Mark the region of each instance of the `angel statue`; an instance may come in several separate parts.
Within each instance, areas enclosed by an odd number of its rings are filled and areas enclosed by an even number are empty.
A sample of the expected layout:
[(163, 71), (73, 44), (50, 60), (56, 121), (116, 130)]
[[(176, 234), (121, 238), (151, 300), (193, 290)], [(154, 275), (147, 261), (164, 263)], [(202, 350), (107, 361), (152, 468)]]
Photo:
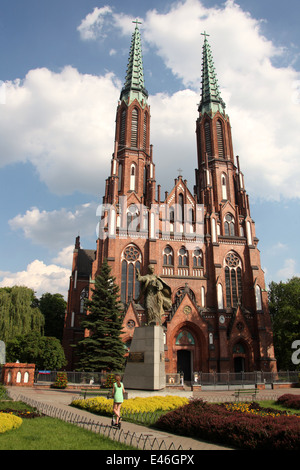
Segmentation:
[(148, 274), (144, 276), (141, 276), (139, 269), (136, 268), (136, 275), (137, 279), (141, 284), (141, 290), (140, 295), (137, 301), (143, 296), (144, 296), (147, 320), (147, 325), (156, 324), (162, 325), (161, 317), (164, 313), (164, 309), (170, 309), (172, 305), (171, 298), (171, 288), (159, 277), (154, 273), (154, 265), (150, 264), (148, 267)]

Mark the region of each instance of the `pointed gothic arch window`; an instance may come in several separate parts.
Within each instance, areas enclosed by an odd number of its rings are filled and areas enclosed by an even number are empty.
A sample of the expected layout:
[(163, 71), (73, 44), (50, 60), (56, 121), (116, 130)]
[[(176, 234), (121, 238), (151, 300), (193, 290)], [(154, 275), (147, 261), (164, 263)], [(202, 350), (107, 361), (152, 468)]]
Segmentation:
[(208, 121), (206, 121), (204, 126), (205, 138), (205, 147), (208, 157), (212, 157), (212, 150), (211, 133), (210, 122)]
[(121, 118), (120, 129), (119, 141), (120, 145), (124, 145), (125, 143), (125, 137), (126, 119), (126, 111), (124, 108), (121, 114)]
[(223, 173), (221, 176), (221, 182), (222, 194), (222, 198), (223, 200), (227, 200), (227, 188), (226, 179), (226, 175)]
[(259, 285), (256, 285), (255, 289), (256, 303), (256, 309), (258, 310), (262, 310), (262, 302), (261, 289)]
[(174, 264), (174, 255), (173, 250), (170, 246), (166, 246), (163, 252), (163, 264), (165, 265), (169, 265), (169, 266)]
[(239, 301), (241, 301), (242, 295), (242, 280), (241, 261), (239, 257), (233, 252), (229, 252), (226, 256), (224, 261), (225, 263), (225, 276), (226, 298), (226, 307), (236, 307)]
[(139, 109), (135, 108), (132, 110), (132, 114), (131, 133), (131, 147), (137, 148), (138, 146), (138, 110)]
[(202, 267), (203, 265), (203, 255), (202, 250), (201, 250), (198, 248), (196, 248), (193, 253), (193, 267)]
[(224, 146), (223, 133), (223, 129), (222, 122), (218, 119), (216, 123), (217, 136), (218, 148), (218, 154), (219, 158), (224, 158)]
[(84, 287), (86, 288), (83, 288), (80, 294), (80, 312), (81, 314), (86, 313), (86, 308), (85, 303), (88, 298), (89, 290), (88, 286)]
[(179, 266), (188, 266), (188, 253), (185, 247), (181, 247), (179, 251), (178, 258), (178, 262)]
[(138, 298), (140, 291), (140, 284), (137, 280), (135, 274), (135, 268), (140, 269), (142, 259), (140, 250), (133, 244), (129, 244), (124, 250), (121, 256), (121, 301), (125, 304), (130, 301), (134, 299)]
[(147, 136), (148, 118), (148, 114), (146, 111), (144, 115), (143, 132), (143, 148), (146, 152), (147, 144)]
[(130, 189), (131, 191), (135, 191), (136, 187), (136, 165), (134, 164), (132, 164), (130, 168)]
[(224, 222), (224, 232), (225, 236), (234, 236), (235, 234), (235, 221), (233, 216), (229, 213), (225, 215)]
[(180, 223), (184, 223), (184, 198), (183, 194), (180, 193), (178, 197), (179, 209), (178, 218), (179, 216), (179, 221)]

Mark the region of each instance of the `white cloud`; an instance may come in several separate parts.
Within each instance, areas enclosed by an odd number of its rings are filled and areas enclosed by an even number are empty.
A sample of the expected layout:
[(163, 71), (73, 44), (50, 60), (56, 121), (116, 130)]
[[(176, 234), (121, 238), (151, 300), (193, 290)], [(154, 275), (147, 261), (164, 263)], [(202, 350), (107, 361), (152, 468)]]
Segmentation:
[[(161, 14), (154, 10), (148, 12), (143, 27), (145, 40), (152, 44), (175, 76), (179, 77), (186, 86), (198, 91), (199, 101), (200, 97), (201, 67), (201, 45), (200, 32), (206, 31), (210, 33), (209, 41), (211, 45), (222, 96), (226, 103), (232, 126), (233, 142), (235, 153), (240, 155), (241, 168), (244, 173), (248, 190), (254, 195), (264, 198), (278, 199), (282, 196), (287, 198), (300, 197), (300, 187), (298, 183), (300, 175), (299, 149), (300, 145), (300, 119), (298, 93), (299, 74), (291, 66), (278, 68), (272, 65), (272, 59), (283, 54), (285, 49), (276, 47), (261, 34), (261, 21), (253, 18), (232, 1), (227, 1), (223, 7), (206, 8), (199, 0), (187, 0), (184, 2), (174, 3), (169, 12)], [(171, 110), (177, 112), (177, 128), (182, 129), (186, 110), (182, 119), (180, 108)], [(173, 156), (178, 158), (178, 153), (171, 143), (170, 153), (174, 150)], [(160, 161), (163, 156), (158, 147), (155, 154)], [(186, 144), (189, 149), (188, 133), (186, 140), (182, 139), (182, 147)], [(193, 129), (197, 113), (190, 124)], [(188, 160), (196, 166), (196, 158)], [(167, 126), (170, 117), (165, 116)], [(152, 138), (158, 136), (152, 133)]]
[[(154, 158), (157, 182), (167, 184), (166, 191), (171, 189), (177, 168), (185, 161), (184, 174), (191, 189), (195, 181), (194, 169), (197, 165), (195, 127), (197, 116), (197, 105), (200, 100), (202, 45), (203, 40), (200, 33), (206, 30), (209, 34), (222, 96), (226, 103), (232, 126), (234, 153), (240, 155), (241, 170), (245, 173), (246, 187), (251, 196), (275, 199), (300, 197), (300, 161), (299, 157), (300, 139), (300, 111), (299, 74), (290, 66), (275, 67), (271, 60), (282, 56), (283, 50), (264, 37), (261, 31), (261, 21), (254, 18), (231, 1), (227, 1), (223, 6), (207, 8), (198, 0), (188, 0), (174, 3), (167, 12), (148, 11), (141, 25), (142, 38), (147, 50), (147, 61), (154, 49), (174, 75), (180, 79), (185, 89), (169, 95), (157, 94), (148, 98), (151, 109), (151, 141), (154, 145)], [(122, 83), (111, 73), (98, 77), (81, 74), (73, 67), (66, 67), (58, 74), (44, 68), (29, 71), (24, 81), (17, 80), (6, 84), (6, 104), (0, 108), (0, 165), (28, 160), (35, 166), (41, 178), (54, 193), (69, 194), (77, 190), (86, 193), (103, 194), (105, 180), (109, 173), (114, 137), (115, 114)], [(78, 29), (84, 39), (104, 38), (108, 31), (126, 35), (133, 32), (132, 17), (115, 11), (109, 5), (94, 9), (81, 23)], [(170, 179), (165, 178), (166, 168)]]
[(80, 35), (83, 40), (94, 40), (97, 38), (106, 36), (106, 33), (103, 32), (103, 28), (105, 21), (105, 17), (112, 13), (112, 9), (108, 6), (105, 6), (101, 8), (95, 7), (92, 13), (90, 13), (84, 18), (80, 24), (77, 29), (79, 31)]
[(35, 207), (29, 210), (23, 215), (19, 214), (9, 221), (10, 227), (14, 230), (22, 230), (25, 237), (34, 243), (54, 249), (62, 249), (70, 244), (70, 240), (73, 240), (78, 233), (83, 237), (92, 239), (96, 239), (96, 228), (98, 220), (96, 214), (97, 204), (93, 202), (76, 207), (73, 211), (63, 208), (59, 210), (47, 211), (41, 211)]
[(6, 83), (6, 104), (0, 108), (0, 167), (15, 162), (29, 160), (36, 168), (41, 178), (54, 193), (69, 194), (76, 190), (87, 193), (100, 194), (104, 189), (104, 180), (108, 174), (113, 147), (115, 114), (121, 84), (111, 72), (99, 77), (80, 73), (72, 67), (67, 66), (59, 73), (55, 73), (45, 68), (30, 70), (24, 80)]
[(300, 273), (297, 273), (296, 264), (296, 260), (292, 258), (289, 258), (284, 261), (284, 267), (277, 271), (276, 276), (279, 281), (283, 281), (284, 282), (290, 279), (294, 276), (300, 276)]
[(59, 251), (59, 252), (55, 258), (52, 259), (53, 263), (57, 264), (64, 267), (71, 269), (73, 257), (74, 245), (70, 245)]
[(26, 270), (15, 273), (6, 272), (0, 271), (0, 276), (2, 279), (0, 282), (0, 287), (10, 287), (16, 285), (22, 285), (33, 289), (36, 293), (37, 297), (40, 297), (44, 292), (59, 293), (65, 296), (66, 299), (69, 284), (70, 270), (53, 264), (47, 265), (43, 262), (39, 260), (35, 260), (28, 265)]

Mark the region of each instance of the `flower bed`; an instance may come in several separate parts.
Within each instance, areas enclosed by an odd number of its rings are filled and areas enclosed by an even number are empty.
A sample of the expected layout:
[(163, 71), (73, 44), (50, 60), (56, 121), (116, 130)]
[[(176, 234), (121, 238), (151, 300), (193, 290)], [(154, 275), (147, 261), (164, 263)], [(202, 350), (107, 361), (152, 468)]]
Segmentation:
[(288, 408), (297, 409), (295, 410), (300, 410), (300, 395), (286, 394), (284, 394), (277, 399), (277, 403), (284, 406)]
[(223, 406), (215, 404), (209, 404), (199, 400), (193, 400), (191, 403), (177, 410), (170, 412), (159, 418), (155, 426), (160, 429), (178, 434), (220, 443), (227, 445), (233, 448), (264, 450), (300, 450), (300, 419), (295, 416), (280, 415), (275, 417), (245, 412), (240, 410), (230, 410)]
[[(187, 404), (189, 401), (188, 399), (174, 396), (153, 396), (155, 397), (143, 398), (137, 397), (132, 399), (124, 400), (121, 410), (121, 414), (152, 412), (173, 410)], [(96, 414), (112, 416), (113, 408), (113, 399), (109, 399), (101, 397), (94, 397), (96, 398), (84, 399), (77, 399), (72, 402), (71, 405), (91, 412)]]
[(22, 419), (12, 414), (6, 413), (0, 413), (0, 434), (13, 429), (16, 429), (21, 426), (22, 422)]

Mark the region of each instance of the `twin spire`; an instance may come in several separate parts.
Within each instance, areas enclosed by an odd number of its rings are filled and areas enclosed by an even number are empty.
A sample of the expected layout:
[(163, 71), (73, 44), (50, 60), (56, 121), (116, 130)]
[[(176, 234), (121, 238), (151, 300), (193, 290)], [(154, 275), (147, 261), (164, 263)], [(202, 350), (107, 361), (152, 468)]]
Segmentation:
[(201, 101), (198, 109), (200, 113), (204, 114), (205, 112), (215, 114), (218, 110), (221, 114), (225, 114), (225, 104), (221, 97), (214, 65), (211, 49), (207, 39), (208, 34), (205, 32), (200, 34), (205, 36), (203, 47), (202, 72), (202, 86)]
[(142, 103), (146, 104), (148, 96), (148, 92), (145, 88), (144, 83), (143, 60), (142, 55), (141, 41), (140, 32), (138, 28), (138, 24), (142, 24), (136, 20), (132, 22), (136, 24), (135, 30), (132, 35), (131, 46), (130, 50), (128, 63), (127, 68), (127, 72), (124, 86), (121, 92), (120, 100), (125, 100), (129, 103), (136, 99), (142, 104)]
[[(148, 93), (144, 85), (144, 79), (143, 62), (141, 42), (140, 32), (138, 27), (139, 21), (135, 19), (135, 29), (132, 35), (131, 44), (124, 87), (123, 86), (119, 100), (125, 100), (128, 104), (136, 98), (142, 106), (147, 103)], [(200, 113), (214, 114), (218, 111), (223, 115), (225, 112), (225, 104), (220, 94), (217, 78), (210, 46), (207, 39), (208, 33), (201, 33), (204, 37), (202, 64), (202, 84), (201, 101), (198, 109)]]

